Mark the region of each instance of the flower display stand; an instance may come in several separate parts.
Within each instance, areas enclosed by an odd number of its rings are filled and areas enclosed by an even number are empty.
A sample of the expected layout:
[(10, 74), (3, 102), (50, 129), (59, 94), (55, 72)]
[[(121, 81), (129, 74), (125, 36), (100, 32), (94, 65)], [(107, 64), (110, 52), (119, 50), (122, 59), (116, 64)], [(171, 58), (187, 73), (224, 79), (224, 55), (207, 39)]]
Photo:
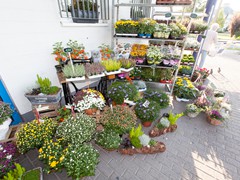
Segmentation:
[(152, 137), (156, 137), (164, 134), (169, 132), (173, 132), (177, 129), (177, 125), (176, 124), (174, 125), (170, 125), (170, 126), (166, 128), (160, 129), (156, 127), (155, 127), (149, 132), (149, 136)]
[(16, 125), (10, 126), (8, 131), (5, 137), (7, 137), (5, 139), (1, 140), (0, 139), (0, 143), (6, 142), (10, 142), (15, 143), (16, 141), (16, 133), (19, 129), (21, 126), (21, 124)]
[(157, 142), (156, 145), (148, 147), (146, 146), (141, 147), (143, 148), (127, 148), (119, 149), (119, 152), (124, 155), (142, 154), (151, 154), (163, 152), (167, 149), (166, 148), (165, 144), (161, 142)]

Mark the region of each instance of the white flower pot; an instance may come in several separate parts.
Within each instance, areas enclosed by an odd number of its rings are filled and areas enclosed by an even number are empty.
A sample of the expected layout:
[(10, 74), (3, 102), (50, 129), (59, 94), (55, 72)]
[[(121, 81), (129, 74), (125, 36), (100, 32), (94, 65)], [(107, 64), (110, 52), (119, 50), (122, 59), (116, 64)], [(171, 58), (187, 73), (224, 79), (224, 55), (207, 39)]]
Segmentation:
[(0, 140), (4, 140), (6, 137), (6, 135), (9, 129), (9, 126), (12, 120), (13, 119), (9, 118), (5, 121), (4, 121), (2, 125), (0, 125)]
[(193, 118), (197, 117), (199, 113), (200, 112), (191, 113), (189, 112), (187, 113), (188, 117)]

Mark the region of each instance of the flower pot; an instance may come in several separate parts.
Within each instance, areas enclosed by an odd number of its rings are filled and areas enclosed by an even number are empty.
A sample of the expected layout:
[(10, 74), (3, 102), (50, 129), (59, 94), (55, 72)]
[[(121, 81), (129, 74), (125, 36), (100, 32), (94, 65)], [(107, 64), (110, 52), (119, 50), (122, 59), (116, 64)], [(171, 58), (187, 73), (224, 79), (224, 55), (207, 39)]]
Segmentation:
[(3, 122), (4, 123), (0, 125), (0, 140), (2, 140), (6, 138), (7, 133), (9, 129), (9, 126), (12, 120), (13, 119), (9, 118)]
[(87, 115), (93, 115), (95, 112), (96, 114), (97, 108), (89, 108), (91, 109), (86, 109), (85, 112)]
[(217, 126), (217, 125), (221, 125), (222, 123), (223, 122), (214, 118), (211, 118), (210, 115), (207, 115), (207, 121), (211, 124)]
[(115, 79), (116, 75), (115, 77), (115, 74), (111, 74), (113, 75), (108, 75), (107, 77), (109, 80), (114, 79)]
[(193, 118), (197, 117), (199, 113), (200, 112), (188, 112), (187, 115), (188, 117)]
[(146, 127), (150, 127), (152, 123), (151, 121), (145, 121), (147, 122), (142, 122), (143, 126)]

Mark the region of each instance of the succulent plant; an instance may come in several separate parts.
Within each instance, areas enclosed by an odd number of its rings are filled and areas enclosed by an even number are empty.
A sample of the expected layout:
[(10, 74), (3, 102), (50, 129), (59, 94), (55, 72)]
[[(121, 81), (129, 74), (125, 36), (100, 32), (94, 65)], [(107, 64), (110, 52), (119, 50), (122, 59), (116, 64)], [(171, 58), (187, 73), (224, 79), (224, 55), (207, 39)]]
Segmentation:
[(162, 117), (160, 121), (160, 124), (164, 127), (169, 127), (170, 123), (167, 117)]
[(78, 64), (73, 66), (70, 64), (66, 65), (65, 65), (62, 71), (63, 71), (63, 73), (66, 78), (77, 77), (81, 77), (85, 75), (85, 69), (83, 65), (78, 65)]
[(105, 69), (103, 65), (99, 63), (95, 63), (91, 64), (87, 63), (85, 66), (85, 71), (87, 76), (89, 76), (101, 74), (105, 71)]
[(142, 146), (148, 146), (151, 140), (151, 139), (148, 135), (144, 134), (140, 136), (139, 135), (139, 139)]

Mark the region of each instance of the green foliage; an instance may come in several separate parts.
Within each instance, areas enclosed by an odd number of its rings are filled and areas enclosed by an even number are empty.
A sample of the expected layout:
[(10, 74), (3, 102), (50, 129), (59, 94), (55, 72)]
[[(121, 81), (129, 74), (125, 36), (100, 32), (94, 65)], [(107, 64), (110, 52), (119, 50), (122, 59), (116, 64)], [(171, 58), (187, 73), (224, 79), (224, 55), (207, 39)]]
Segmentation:
[(127, 106), (123, 106), (117, 105), (112, 108), (112, 111), (111, 108), (106, 106), (101, 116), (100, 121), (106, 129), (111, 129), (119, 134), (121, 134), (128, 133), (131, 129), (131, 128), (135, 126), (137, 119), (137, 118), (134, 112)]
[[(160, 112), (160, 108), (159, 104), (152, 100), (140, 99), (142, 100), (138, 100), (135, 107), (135, 111), (138, 118), (140, 118), (142, 122), (151, 121), (151, 122), (153, 121), (158, 117)], [(149, 104), (148, 106), (144, 106), (144, 105), (148, 100)]]
[(81, 146), (74, 144), (73, 145), (69, 145), (69, 147), (67, 150), (66, 155), (63, 161), (65, 167), (67, 171), (68, 176), (72, 176), (72, 178), (77, 179), (79, 179), (86, 176), (94, 176), (96, 167), (99, 162), (98, 157), (99, 159), (99, 152), (90, 145), (86, 144), (81, 145)]
[(107, 72), (116, 71), (120, 69), (121, 67), (121, 62), (117, 60), (109, 59), (110, 60), (101, 61), (101, 63), (105, 68)]
[(150, 146), (155, 146), (157, 143), (155, 140), (151, 139), (149, 143)]
[(63, 73), (66, 78), (77, 77), (81, 77), (85, 75), (85, 69), (83, 65), (79, 65), (77, 64), (72, 67), (72, 65), (70, 64), (66, 65), (65, 65), (63, 69)]
[(165, 108), (169, 106), (169, 96), (164, 92), (157, 90), (148, 90), (144, 92), (144, 96), (147, 100), (148, 99), (152, 100), (158, 103), (160, 107), (161, 108)]
[(117, 149), (119, 146), (121, 142), (121, 138), (120, 138), (119, 134), (110, 129), (106, 130), (104, 130), (104, 131), (97, 134), (96, 139), (96, 143), (106, 149)]
[(137, 148), (141, 148), (142, 146), (141, 142), (140, 141), (139, 137), (145, 133), (142, 131), (142, 127), (140, 123), (139, 126), (135, 129), (133, 126), (129, 134), (130, 140), (133, 146)]
[(135, 85), (131, 84), (127, 82), (121, 82), (115, 81), (117, 82), (113, 82), (111, 86), (110, 85), (107, 91), (108, 95), (112, 100), (116, 102), (116, 104), (122, 104), (124, 101), (124, 99), (133, 100), (137, 100), (138, 96), (138, 91)]
[(77, 116), (69, 116), (68, 119), (61, 123), (57, 129), (56, 134), (58, 137), (62, 137), (63, 138), (68, 142), (73, 144), (80, 145), (85, 142), (87, 142), (91, 140), (96, 128), (96, 124), (95, 120), (87, 115), (80, 113), (79, 113), (75, 115)]
[(1, 101), (0, 102), (0, 125), (4, 123), (3, 122), (9, 118), (13, 112), (13, 111), (10, 107), (10, 105), (5, 103)]
[(182, 116), (185, 114), (183, 113), (178, 114), (174, 114), (171, 112), (170, 111), (168, 119), (171, 125), (172, 125), (176, 124), (177, 120)]
[(133, 59), (119, 59), (119, 60), (121, 63), (121, 67), (127, 69), (128, 69), (135, 66), (136, 63), (135, 62)]
[(40, 179), (40, 175), (41, 171), (38, 169), (33, 169), (35, 170), (31, 170), (25, 173), (23, 176), (22, 180), (39, 180)]
[(59, 89), (59, 88), (55, 86), (51, 86), (51, 80), (50, 82), (49, 78), (43, 78), (45, 79), (41, 78), (38, 74), (37, 77), (37, 83), (39, 84), (41, 93), (48, 95), (57, 93)]
[(187, 75), (191, 75), (193, 68), (190, 66), (181, 65), (179, 69), (179, 73)]
[(164, 127), (169, 127), (170, 123), (167, 117), (162, 117), (161, 121), (160, 119), (160, 124)]
[(224, 26), (225, 20), (224, 15), (224, 11), (222, 7), (218, 14), (217, 19), (217, 23), (218, 23), (220, 28), (223, 28)]
[(22, 180), (22, 177), (25, 171), (25, 168), (20, 165), (21, 164), (15, 163), (15, 167), (16, 167), (15, 169), (8, 172), (3, 178), (5, 180)]

